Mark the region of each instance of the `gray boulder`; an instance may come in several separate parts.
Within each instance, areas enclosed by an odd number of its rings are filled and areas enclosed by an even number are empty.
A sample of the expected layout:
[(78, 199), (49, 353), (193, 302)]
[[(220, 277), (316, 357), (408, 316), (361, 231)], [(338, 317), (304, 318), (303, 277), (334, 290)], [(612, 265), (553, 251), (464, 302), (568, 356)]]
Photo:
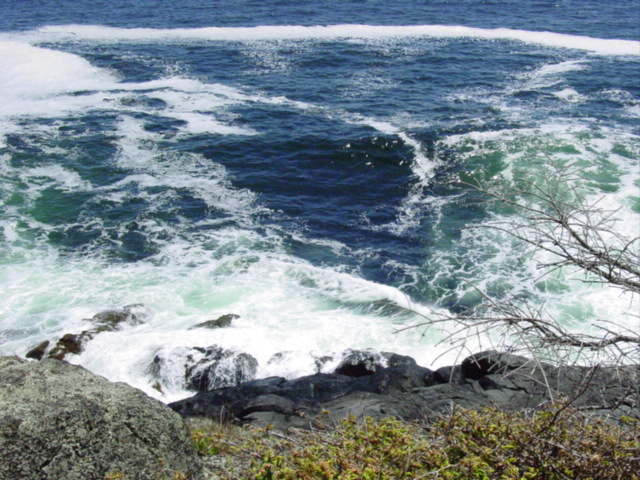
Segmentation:
[(140, 391), (121, 383), (112, 383), (79, 367), (54, 359), (45, 359), (40, 362), (30, 362), (14, 357), (0, 357), (0, 469), (0, 480), (103, 480), (107, 477), (146, 480), (173, 478), (180, 474), (189, 479), (201, 479), (200, 465), (191, 444), (187, 430), (180, 416), (161, 403), (148, 397)]

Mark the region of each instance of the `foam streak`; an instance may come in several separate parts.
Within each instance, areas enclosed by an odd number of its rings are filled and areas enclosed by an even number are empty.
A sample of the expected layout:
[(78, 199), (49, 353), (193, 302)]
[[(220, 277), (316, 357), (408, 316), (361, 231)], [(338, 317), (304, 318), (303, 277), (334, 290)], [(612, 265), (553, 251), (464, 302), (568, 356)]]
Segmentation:
[(136, 28), (130, 29), (90, 25), (68, 25), (64, 26), (47, 26), (33, 32), (28, 32), (26, 36), (33, 36), (35, 41), (56, 40), (63, 41), (76, 40), (142, 42), (225, 41), (305, 40), (315, 40), (336, 41), (354, 39), (421, 38), (474, 38), (488, 40), (510, 40), (551, 47), (583, 50), (602, 55), (640, 55), (640, 42), (636, 41), (615, 39), (605, 39), (542, 31), (532, 31), (502, 28), (490, 29), (461, 26), (432, 25), (394, 26), (360, 25), (297, 26), (220, 27), (164, 29)]

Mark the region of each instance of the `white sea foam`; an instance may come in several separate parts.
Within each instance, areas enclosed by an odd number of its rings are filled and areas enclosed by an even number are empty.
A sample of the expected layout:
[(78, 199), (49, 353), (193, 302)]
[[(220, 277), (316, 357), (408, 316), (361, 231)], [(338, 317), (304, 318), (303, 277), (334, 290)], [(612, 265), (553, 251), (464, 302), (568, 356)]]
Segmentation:
[(110, 72), (95, 67), (82, 57), (64, 52), (32, 46), (24, 43), (0, 41), (0, 63), (3, 67), (0, 72), (0, 116), (31, 115), (52, 117), (62, 113), (92, 108), (104, 100), (103, 96), (91, 94), (74, 96), (64, 95), (69, 93), (91, 91), (113, 88), (117, 78)]
[(112, 85), (116, 78), (104, 70), (94, 67), (86, 60), (79, 56), (59, 51), (37, 47), (17, 42), (0, 42), (0, 63), (3, 67), (0, 73), (0, 93), (4, 98), (5, 103), (11, 97), (27, 95), (31, 96), (35, 95), (42, 96), (60, 93), (94, 89), (99, 85)]
[[(16, 315), (16, 327), (33, 329), (32, 334), (8, 340), (0, 348), (4, 353), (24, 353), (38, 341), (58, 334), (86, 328), (82, 321), (101, 310), (140, 301), (149, 308), (147, 324), (97, 336), (82, 355), (70, 359), (114, 380), (125, 381), (167, 401), (187, 395), (178, 385), (165, 385), (164, 396), (152, 388), (148, 368), (159, 348), (202, 346), (214, 344), (253, 354), (261, 363), (259, 375), (299, 375), (315, 371), (312, 353), (338, 355), (343, 349), (375, 347), (383, 343), (391, 350), (414, 355), (424, 363), (434, 355), (400, 335), (388, 339), (394, 323), (369, 313), (358, 313), (347, 308), (383, 300), (404, 304), (408, 301), (399, 290), (329, 268), (318, 268), (285, 254), (279, 235), (261, 235), (253, 232), (252, 214), (262, 211), (253, 194), (231, 187), (224, 168), (197, 155), (157, 148), (164, 134), (146, 130), (144, 120), (120, 112), (121, 107), (113, 101), (113, 111), (120, 113), (115, 138), (117, 153), (112, 160), (127, 174), (111, 184), (95, 187), (95, 202), (106, 200), (122, 203), (133, 196), (149, 202), (149, 213), (171, 206), (173, 189), (185, 189), (211, 207), (228, 213), (237, 222), (249, 228), (205, 229), (190, 234), (179, 222), (166, 223), (140, 216), (137, 229), (153, 241), (158, 251), (148, 260), (125, 265), (106, 264), (91, 256), (63, 259), (54, 251), (52, 256), (40, 257), (28, 267), (37, 269), (37, 276), (15, 268), (12, 277), (3, 279), (4, 315)], [(14, 173), (33, 191), (32, 198), (51, 185), (74, 191), (93, 189), (76, 174), (57, 166), (42, 166)], [(229, 312), (242, 315), (232, 328), (216, 332), (187, 330), (196, 323)], [(188, 101), (181, 104), (179, 91), (169, 94), (164, 114), (175, 117), (193, 110)], [(290, 354), (307, 362), (269, 362), (275, 353), (291, 350), (291, 338), (296, 338), (298, 353)], [(6, 238), (18, 248), (21, 235), (12, 224), (6, 226)], [(105, 356), (111, 357), (114, 347), (120, 353), (114, 362), (104, 362)], [(202, 85), (189, 83), (184, 90), (203, 91)], [(46, 237), (31, 240), (38, 246), (47, 246)], [(45, 127), (39, 135), (54, 134)], [(193, 223), (188, 230), (207, 226)], [(345, 249), (333, 243), (327, 246)], [(126, 232), (121, 225), (118, 235)], [(354, 335), (353, 325), (360, 327)]]
[(640, 100), (635, 98), (634, 95), (627, 91), (618, 89), (611, 89), (600, 92), (599, 97), (621, 104), (629, 117), (640, 117)]
[[(584, 272), (577, 272), (570, 269), (557, 270), (545, 276), (538, 266), (553, 264), (558, 258), (542, 250), (530, 250), (526, 256), (509, 235), (475, 225), (463, 229), (454, 249), (444, 249), (432, 259), (437, 268), (431, 283), (436, 286), (448, 278), (462, 278), (474, 285), (472, 289), (464, 283), (459, 283), (455, 296), (464, 304), (476, 302), (477, 288), (487, 291), (504, 291), (516, 297), (528, 298), (536, 304), (545, 304), (547, 314), (561, 324), (580, 331), (601, 335), (604, 328), (620, 331), (637, 331), (637, 312), (640, 307), (640, 297), (607, 285), (593, 284), (585, 280)], [(499, 155), (501, 169), (498, 176), (510, 183), (516, 184), (533, 175), (543, 175), (554, 166), (561, 168), (572, 164), (586, 179), (573, 186), (583, 195), (585, 204), (592, 203), (609, 212), (609, 219), (617, 222), (614, 227), (617, 233), (629, 239), (637, 238), (640, 227), (640, 217), (637, 213), (638, 157), (640, 141), (635, 135), (607, 128), (591, 129), (585, 126), (571, 126), (559, 124), (547, 124), (538, 129), (517, 129), (489, 132), (476, 132), (448, 137), (443, 143), (461, 153), (459, 161), (464, 163), (466, 158), (479, 158)], [(493, 214), (493, 220), (499, 225), (511, 225), (514, 220), (514, 213), (506, 214), (498, 208)], [(633, 152), (634, 160), (616, 153), (617, 149)], [(454, 252), (459, 248), (464, 254), (465, 262), (459, 262)], [(481, 172), (468, 172), (468, 175), (483, 177)], [(604, 241), (611, 240), (603, 233)], [(640, 248), (637, 243), (631, 248)]]
[[(6, 343), (0, 346), (2, 353), (17, 352), (23, 354), (39, 339), (56, 332), (46, 327), (47, 321), (64, 327), (65, 331), (87, 328), (79, 322), (62, 321), (63, 317), (88, 318), (101, 309), (116, 307), (134, 301), (148, 305), (148, 320), (145, 324), (117, 332), (100, 334), (88, 344), (85, 353), (71, 359), (112, 380), (125, 381), (167, 401), (188, 395), (177, 386), (166, 385), (164, 396), (153, 390), (148, 371), (155, 354), (161, 348), (220, 345), (225, 348), (251, 353), (260, 363), (259, 376), (279, 374), (290, 377), (315, 372), (312, 355), (338, 355), (347, 348), (375, 348), (384, 343), (386, 349), (412, 355), (425, 365), (433, 360), (435, 349), (425, 349), (417, 330), (393, 336), (394, 322), (366, 313), (361, 313), (343, 307), (386, 300), (408, 305), (406, 297), (398, 290), (331, 269), (315, 267), (277, 252), (266, 253), (250, 246), (251, 241), (264, 242), (255, 233), (234, 230), (214, 232), (211, 238), (220, 250), (237, 252), (223, 257), (194, 246), (174, 242), (162, 253), (172, 261), (162, 266), (141, 262), (131, 265), (101, 267), (90, 259), (67, 261), (66, 267), (54, 260), (41, 264), (38, 272), (23, 276), (14, 273), (15, 284), (4, 292), (6, 301), (4, 306), (20, 316), (20, 326), (25, 327), (25, 318), (32, 317), (36, 328), (42, 328), (44, 335)], [(228, 313), (240, 314), (230, 328), (215, 330), (188, 330), (195, 324)], [(268, 363), (275, 353), (292, 351), (292, 338), (296, 340), (294, 357), (307, 358), (304, 363)], [(112, 358), (114, 349), (119, 352), (114, 361), (105, 362), (104, 358)], [(14, 310), (19, 301), (23, 307)]]
[[(0, 116), (26, 116), (53, 117), (67, 113), (99, 108), (145, 111), (145, 107), (138, 107), (119, 102), (128, 98), (128, 92), (144, 91), (140, 96), (162, 100), (167, 106), (161, 111), (165, 116), (183, 121), (180, 132), (190, 134), (213, 133), (224, 135), (253, 135), (258, 133), (251, 129), (234, 126), (215, 118), (215, 113), (227, 106), (251, 99), (232, 87), (216, 84), (207, 84), (194, 80), (174, 77), (139, 83), (120, 83), (116, 76), (105, 70), (94, 67), (82, 57), (64, 52), (32, 46), (24, 43), (12, 42), (0, 42), (0, 62), (3, 66), (0, 76)], [(13, 129), (9, 123), (3, 133), (7, 133)], [(83, 91), (82, 95), (74, 94)]]
[(558, 63), (545, 64), (535, 70), (517, 75), (517, 81), (514, 85), (507, 89), (508, 92), (513, 93), (523, 90), (537, 90), (547, 88), (562, 83), (566, 74), (569, 72), (580, 71), (588, 69), (588, 65), (583, 61), (565, 61)]
[(571, 103), (575, 103), (579, 102), (584, 101), (585, 97), (581, 95), (575, 90), (570, 88), (567, 88), (553, 93), (554, 96), (561, 99)]
[[(260, 361), (259, 375), (283, 375), (290, 377), (315, 372), (314, 356), (332, 355), (335, 361), (346, 348), (375, 348), (384, 343), (386, 349), (414, 356), (425, 365), (433, 360), (435, 349), (425, 349), (417, 330), (393, 336), (395, 321), (358, 308), (383, 300), (409, 307), (408, 300), (400, 290), (365, 280), (337, 269), (316, 267), (285, 253), (279, 234), (258, 234), (250, 217), (261, 209), (250, 192), (230, 188), (223, 167), (194, 155), (172, 155), (156, 147), (162, 135), (144, 129), (144, 121), (123, 114), (116, 132), (118, 152), (114, 160), (128, 174), (111, 185), (91, 187), (75, 174), (57, 166), (37, 167), (23, 171), (21, 180), (32, 189), (34, 198), (51, 184), (74, 191), (92, 188), (97, 192), (96, 203), (104, 199), (124, 201), (123, 195), (145, 198), (155, 210), (170, 204), (170, 188), (186, 189), (212, 207), (232, 214), (236, 220), (243, 218), (248, 228), (203, 229), (190, 234), (178, 223), (163, 223), (140, 216), (138, 230), (153, 239), (159, 251), (148, 260), (129, 264), (104, 264), (99, 257), (83, 256), (63, 258), (47, 244), (46, 237), (32, 239), (24, 249), (38, 254), (27, 263), (2, 271), (3, 300), (0, 311), (5, 329), (31, 329), (31, 333), (17, 335), (0, 344), (0, 352), (23, 354), (40, 341), (64, 333), (86, 329), (83, 320), (102, 310), (140, 302), (148, 308), (146, 324), (96, 336), (80, 356), (69, 359), (113, 380), (124, 381), (166, 401), (187, 396), (180, 383), (164, 385), (163, 395), (153, 388), (149, 368), (158, 349), (218, 344), (226, 348), (251, 353)], [(220, 330), (189, 330), (193, 325), (229, 312), (241, 315), (231, 328)], [(5, 239), (19, 249), (23, 233), (12, 223), (4, 222)], [(270, 362), (273, 356), (283, 351), (290, 361)], [(330, 241), (326, 246), (343, 251), (347, 247)], [(295, 338), (296, 348), (292, 353), (290, 339)], [(159, 232), (170, 241), (154, 237)], [(189, 230), (207, 225), (191, 224)], [(18, 169), (6, 173), (19, 175)]]
[[(210, 207), (229, 212), (240, 218), (244, 218), (261, 210), (260, 206), (255, 204), (255, 195), (245, 190), (233, 189), (226, 179), (226, 172), (223, 166), (207, 160), (198, 155), (157, 150), (157, 143), (162, 137), (161, 135), (144, 129), (144, 122), (124, 115), (119, 126), (119, 134), (117, 162), (121, 167), (133, 170), (137, 173), (130, 175), (111, 186), (101, 188), (109, 194), (113, 191), (120, 191), (123, 185), (129, 183), (135, 183), (139, 186), (136, 195), (167, 195), (165, 192), (155, 194), (147, 193), (150, 187), (161, 185), (188, 189), (192, 194), (201, 199)], [(239, 133), (226, 128), (225, 133)], [(216, 133), (224, 133), (219, 128)]]
[(216, 120), (211, 115), (192, 112), (173, 112), (171, 117), (184, 121), (186, 125), (179, 127), (180, 131), (191, 134), (215, 133), (223, 135), (241, 135), (245, 136), (258, 134), (255, 130), (225, 124)]
[(528, 75), (541, 77), (539, 76), (557, 75), (567, 73), (565, 72), (580, 71), (585, 70), (587, 67), (584, 61), (565, 61), (560, 63), (552, 64), (546, 64), (541, 67)]
[(19, 38), (34, 42), (51, 41), (76, 41), (81, 40), (115, 42), (158, 42), (219, 41), (310, 40), (338, 41), (346, 39), (426, 38), (474, 38), (488, 40), (510, 40), (551, 47), (583, 50), (602, 55), (640, 55), (640, 42), (630, 40), (604, 39), (550, 32), (518, 30), (505, 28), (487, 29), (462, 26), (430, 25), (398, 26), (356, 25), (303, 26), (212, 27), (188, 29), (119, 28), (94, 25), (61, 25), (43, 27), (37, 30), (15, 35)]

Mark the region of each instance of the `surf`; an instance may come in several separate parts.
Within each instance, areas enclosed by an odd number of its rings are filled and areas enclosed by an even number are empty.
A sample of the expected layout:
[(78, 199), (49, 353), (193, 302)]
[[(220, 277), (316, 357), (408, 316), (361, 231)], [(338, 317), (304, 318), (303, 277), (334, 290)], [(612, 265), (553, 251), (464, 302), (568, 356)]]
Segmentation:
[[(143, 303), (145, 323), (121, 331), (100, 333), (74, 361), (113, 380), (123, 380), (167, 401), (185, 395), (179, 380), (162, 394), (152, 388), (147, 369), (158, 351), (216, 344), (257, 357), (260, 376), (312, 374), (316, 357), (332, 354), (335, 360), (346, 348), (379, 348), (411, 355), (425, 365), (435, 366), (454, 362), (443, 330), (392, 332), (421, 316), (477, 304), (479, 296), (470, 283), (499, 295), (512, 293), (552, 307), (554, 316), (581, 331), (591, 331), (594, 317), (617, 318), (620, 328), (633, 328), (635, 318), (623, 314), (638, 303), (564, 274), (538, 282), (537, 258), (522, 257), (508, 239), (481, 230), (489, 219), (519, 220), (498, 210), (469, 207), (465, 191), (447, 191), (456, 175), (487, 180), (499, 175), (512, 184), (523, 171), (539, 174), (540, 154), (556, 162), (579, 159), (589, 176), (588, 193), (618, 210), (625, 233), (637, 231), (637, 187), (638, 137), (624, 120), (638, 108), (633, 92), (624, 82), (598, 87), (599, 68), (635, 64), (639, 42), (520, 30), (427, 25), (393, 26), (362, 25), (227, 27), (150, 29), (63, 25), (0, 34), (0, 95), (7, 101), (0, 106), (0, 167), (3, 180), (0, 282), (2, 289), (0, 352), (23, 354), (41, 340), (87, 327), (88, 319), (102, 310)], [(241, 316), (228, 329), (203, 332), (189, 329), (202, 321), (231, 313)], [(478, 350), (500, 339), (482, 338), (466, 347)], [(404, 314), (380, 308), (380, 303), (396, 305)], [(333, 57), (326, 65), (320, 62), (330, 46)], [(579, 108), (594, 103), (588, 115)]]

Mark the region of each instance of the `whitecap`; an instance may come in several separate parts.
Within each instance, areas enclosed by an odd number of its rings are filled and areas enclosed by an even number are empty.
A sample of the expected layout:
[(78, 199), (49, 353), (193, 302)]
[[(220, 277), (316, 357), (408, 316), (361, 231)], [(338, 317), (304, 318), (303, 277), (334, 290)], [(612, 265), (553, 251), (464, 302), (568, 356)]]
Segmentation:
[(553, 95), (560, 99), (571, 103), (575, 103), (580, 102), (584, 100), (584, 96), (580, 95), (575, 89), (567, 88), (553, 93)]

